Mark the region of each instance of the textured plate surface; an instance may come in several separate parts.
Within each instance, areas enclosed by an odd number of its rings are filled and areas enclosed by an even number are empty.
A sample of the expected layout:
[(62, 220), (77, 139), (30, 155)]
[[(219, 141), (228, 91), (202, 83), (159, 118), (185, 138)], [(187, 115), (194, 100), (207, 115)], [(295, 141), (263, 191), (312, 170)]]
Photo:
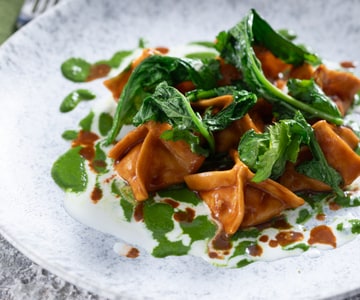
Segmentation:
[[(64, 194), (50, 179), (50, 169), (53, 161), (69, 147), (59, 136), (66, 129), (72, 129), (88, 109), (84, 106), (69, 114), (62, 115), (58, 111), (59, 104), (66, 94), (74, 89), (74, 84), (63, 79), (59, 67), (65, 59), (74, 56), (93, 61), (109, 57), (118, 50), (135, 48), (140, 38), (145, 38), (151, 46), (174, 46), (195, 40), (212, 40), (219, 31), (230, 28), (245, 15), (251, 7), (256, 8), (276, 29), (289, 28), (298, 33), (300, 41), (312, 46), (322, 57), (335, 61), (360, 60), (360, 3), (356, 1), (286, 1), (215, 0), (199, 1), (179, 0), (175, 1), (107, 0), (80, 0), (75, 1), (64, 1), (50, 13), (40, 17), (13, 36), (0, 50), (0, 201), (0, 231), (12, 244), (38, 264), (69, 281), (104, 296), (128, 299), (157, 299), (161, 296), (173, 299), (227, 299), (272, 298), (313, 299), (353, 293), (360, 290), (360, 278), (357, 273), (360, 268), (360, 238), (336, 250), (324, 252), (312, 258), (309, 254), (267, 263), (256, 263), (242, 269), (233, 270), (216, 268), (194, 257), (171, 257), (164, 259), (156, 259), (143, 252), (138, 259), (126, 259), (118, 256), (112, 249), (117, 239), (86, 227), (71, 218), (63, 209)], [(91, 85), (98, 95), (109, 96), (97, 80)]]

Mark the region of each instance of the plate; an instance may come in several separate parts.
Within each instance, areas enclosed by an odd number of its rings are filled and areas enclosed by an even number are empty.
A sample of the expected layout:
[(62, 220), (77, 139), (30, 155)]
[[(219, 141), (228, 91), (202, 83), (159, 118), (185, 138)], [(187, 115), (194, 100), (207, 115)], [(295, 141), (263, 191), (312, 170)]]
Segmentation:
[[(69, 147), (60, 137), (62, 132), (75, 124), (89, 109), (83, 105), (70, 114), (61, 114), (57, 111), (62, 100), (74, 87), (74, 83), (64, 80), (60, 71), (60, 64), (69, 57), (81, 57), (93, 62), (110, 56), (118, 50), (131, 49), (137, 47), (140, 37), (155, 46), (174, 46), (197, 40), (212, 40), (219, 31), (230, 28), (253, 7), (277, 29), (286, 28), (294, 30), (298, 35), (300, 41), (310, 46), (323, 57), (333, 61), (360, 60), (360, 24), (357, 19), (360, 14), (360, 4), (355, 1), (330, 0), (312, 1), (286, 1), (214, 0), (200, 1), (180, 0), (176, 1), (156, 0), (145, 1), (137, 0), (79, 0), (75, 1), (63, 1), (52, 11), (40, 17), (14, 35), (0, 50), (0, 135), (1, 139), (0, 156), (0, 233), (24, 254), (38, 264), (68, 281), (105, 297), (131, 299), (156, 299), (160, 298), (183, 299), (279, 298), (312, 299), (350, 295), (360, 292), (360, 278), (357, 273), (360, 268), (360, 237), (336, 250), (322, 252), (312, 256), (308, 254), (276, 261), (255, 263), (241, 269), (216, 268), (197, 258), (188, 256), (157, 259), (143, 252), (136, 260), (118, 256), (113, 249), (118, 239), (87, 227), (72, 219), (63, 208), (64, 193), (52, 182), (50, 171), (53, 161)], [(109, 93), (96, 81), (90, 84), (97, 95), (107, 97)]]

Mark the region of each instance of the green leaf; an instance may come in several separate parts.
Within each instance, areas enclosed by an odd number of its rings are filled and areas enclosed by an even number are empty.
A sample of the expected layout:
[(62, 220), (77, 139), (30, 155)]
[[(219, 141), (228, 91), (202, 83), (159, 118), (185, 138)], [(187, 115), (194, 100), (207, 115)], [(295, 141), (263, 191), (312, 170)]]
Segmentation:
[(79, 126), (85, 131), (91, 131), (92, 123), (95, 115), (93, 111), (91, 111), (88, 115), (79, 122)]
[(244, 260), (240, 260), (237, 264), (236, 267), (239, 268), (245, 267), (246, 266), (254, 262), (253, 260), (246, 259), (242, 259)]
[(214, 59), (217, 55), (216, 53), (212, 52), (195, 52), (184, 55), (186, 58), (195, 59), (200, 59), (202, 60), (207, 59)]
[(256, 238), (260, 236), (261, 235), (261, 231), (257, 228), (253, 227), (253, 228), (242, 229), (237, 231), (231, 238), (233, 241), (244, 238)]
[(182, 222), (181, 221), (180, 226), (185, 234), (188, 234), (190, 237), (192, 242), (200, 240), (203, 240), (214, 237), (215, 234), (217, 230), (217, 226), (204, 215), (200, 216), (198, 216), (191, 222)]
[(240, 141), (238, 148), (239, 154), (241, 159), (248, 167), (256, 173), (252, 180), (255, 182), (260, 182), (270, 177), (276, 179), (283, 173), (287, 161), (295, 162), (299, 153), (301, 144), (307, 144), (309, 143), (312, 130), (311, 126), (304, 120), (300, 113), (297, 113), (293, 119), (289, 120), (282, 120), (268, 127), (268, 131), (264, 133), (256, 133), (252, 130), (245, 133)]
[(66, 191), (73, 192), (77, 193), (85, 191), (88, 181), (88, 176), (86, 172), (85, 164), (85, 160), (79, 153), (82, 148), (79, 146), (69, 150), (64, 154), (57, 159), (54, 163), (51, 170), (51, 175), (53, 179), (59, 187)]
[(91, 64), (83, 59), (79, 58), (70, 58), (63, 63), (62, 62), (61, 69), (63, 76), (72, 81), (77, 82), (85, 82), (90, 73), (91, 65)]
[(159, 196), (163, 198), (170, 198), (180, 202), (190, 203), (194, 205), (200, 204), (200, 200), (194, 192), (185, 187), (181, 188), (175, 189), (170, 189), (170, 188), (158, 191)]
[[(184, 138), (195, 150), (194, 142), (199, 144), (199, 141), (194, 134), (199, 133), (205, 138), (209, 145), (211, 151), (214, 151), (215, 145), (214, 139), (211, 133), (202, 122), (200, 116), (196, 113), (195, 113), (186, 97), (176, 89), (170, 86), (165, 82), (161, 82), (156, 88), (154, 94), (146, 98), (140, 109), (133, 119), (133, 125), (138, 126), (151, 120), (156, 121), (161, 123), (165, 122), (171, 124), (174, 131), (173, 135), (177, 140), (179, 137)], [(170, 138), (171, 136), (169, 132), (163, 134), (163, 138)]]
[(120, 197), (120, 206), (122, 207), (124, 214), (125, 219), (129, 222), (130, 222), (134, 213), (135, 205), (136, 207), (136, 202), (133, 195), (132, 190), (130, 186), (126, 185), (119, 187), (118, 182), (114, 180), (111, 185), (111, 192), (115, 195), (119, 197)]
[[(243, 80), (251, 91), (264, 98), (275, 105), (280, 106), (293, 114), (298, 110), (302, 112), (306, 118), (312, 118), (315, 116), (333, 123), (339, 125), (343, 124), (343, 119), (336, 114), (332, 114), (320, 107), (315, 108), (307, 103), (305, 103), (289, 95), (284, 93), (267, 80), (262, 70), (260, 61), (258, 60), (252, 47), (255, 41), (259, 41), (264, 42), (265, 38), (259, 33), (257, 22), (263, 23), (254, 10), (253, 10), (240, 22), (227, 32), (221, 32), (218, 36), (217, 48), (222, 56), (227, 62), (232, 64), (242, 72)], [(294, 63), (298, 63), (310, 57), (306, 54), (297, 55), (293, 47), (285, 47), (286, 44), (292, 42), (288, 41), (284, 44), (285, 48), (276, 50), (277, 51), (284, 51), (284, 56), (289, 51), (288, 59)], [(264, 26), (266, 34), (268, 31), (267, 26)], [(272, 47), (271, 51), (275, 51)], [(271, 32), (270, 37), (273, 37)], [(283, 38), (279, 35), (282, 40)]]
[(358, 219), (352, 219), (350, 221), (349, 219), (349, 223), (352, 225), (351, 232), (354, 234), (360, 234), (360, 220)]
[(106, 160), (107, 156), (105, 152), (102, 149), (100, 143), (97, 143), (95, 146), (95, 155), (94, 159), (91, 164), (95, 171), (100, 174), (107, 172), (107, 165)]
[(108, 113), (102, 112), (99, 117), (99, 131), (102, 136), (106, 136), (111, 129), (113, 122), (113, 117)]
[(153, 93), (156, 87), (159, 83), (164, 81), (172, 86), (184, 81), (191, 80), (198, 88), (211, 88), (215, 85), (219, 75), (218, 74), (219, 62), (216, 60), (207, 61), (206, 64), (200, 60), (193, 60), (187, 59), (185, 60), (178, 58), (166, 56), (155, 55), (147, 58), (140, 63), (133, 71), (120, 97), (114, 117), (114, 122), (106, 140), (106, 145), (110, 145), (115, 140), (123, 125), (132, 123), (134, 117), (140, 108), (145, 98)]
[(252, 18), (252, 30), (254, 37), (255, 43), (260, 44), (264, 46), (269, 50), (276, 56), (284, 61), (284, 62), (295, 65), (300, 65), (306, 61), (313, 64), (320, 64), (321, 62), (319, 58), (314, 54), (308, 52), (294, 44), (288, 39), (283, 35), (278, 33), (253, 9), (250, 15)]
[(152, 232), (155, 239), (159, 239), (163, 238), (165, 234), (173, 230), (174, 228), (174, 222), (172, 218), (174, 210), (169, 204), (163, 203), (157, 203), (149, 200), (144, 203), (143, 213), (144, 215), (144, 221), (147, 228)]
[(203, 118), (203, 122), (210, 131), (217, 131), (222, 130), (229, 126), (233, 121), (240, 119), (253, 107), (257, 100), (257, 98), (255, 94), (248, 92), (244, 90), (238, 91), (234, 90), (231, 94), (233, 97), (233, 102), (223, 109), (214, 115), (210, 110), (205, 114)]
[(188, 254), (189, 250), (190, 250), (190, 246), (185, 246), (181, 241), (177, 241), (173, 242), (168, 240), (166, 237), (161, 237), (163, 238), (158, 239), (159, 244), (153, 249), (152, 254), (154, 257), (161, 258), (172, 255), (179, 256)]
[(78, 132), (75, 130), (68, 130), (64, 131), (62, 135), (61, 135), (63, 139), (70, 141), (76, 139), (78, 135)]
[[(330, 99), (321, 89), (315, 82), (313, 79), (307, 80), (289, 79), (287, 83), (288, 91), (289, 89), (289, 94), (298, 99), (310, 105), (314, 108), (325, 112), (336, 117), (341, 118), (342, 116), (335, 102)], [(318, 115), (314, 115), (315, 119)]]
[(82, 101), (87, 101), (95, 99), (96, 95), (90, 91), (83, 89), (79, 89), (77, 90), (72, 92), (68, 95), (65, 97), (60, 106), (60, 112), (69, 112), (76, 108), (77, 105)]
[(124, 59), (133, 53), (133, 51), (127, 50), (122, 50), (124, 51), (119, 51), (114, 54), (111, 58), (111, 59), (107, 61), (107, 63), (110, 67), (114, 68), (118, 68)]
[(247, 251), (247, 249), (251, 246), (256, 245), (256, 243), (255, 241), (245, 240), (246, 241), (242, 241), (236, 246), (233, 254), (232, 257), (236, 257), (238, 256), (245, 255)]
[(215, 48), (215, 44), (214, 42), (204, 41), (196, 41), (194, 42), (190, 42), (189, 45), (197, 45), (209, 48)]
[(311, 216), (310, 211), (309, 213), (308, 209), (303, 208), (305, 209), (301, 209), (299, 212), (298, 219), (297, 217), (296, 222), (297, 224), (301, 224), (308, 220), (308, 219), (312, 217)]

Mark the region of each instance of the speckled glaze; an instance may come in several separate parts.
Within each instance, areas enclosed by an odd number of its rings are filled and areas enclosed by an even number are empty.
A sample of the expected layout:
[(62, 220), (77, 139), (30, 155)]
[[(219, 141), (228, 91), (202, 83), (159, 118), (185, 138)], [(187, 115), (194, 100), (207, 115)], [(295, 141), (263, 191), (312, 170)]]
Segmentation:
[[(93, 61), (109, 57), (118, 50), (131, 49), (137, 46), (139, 38), (143, 38), (155, 46), (174, 46), (194, 40), (212, 40), (219, 31), (230, 27), (242, 18), (251, 7), (255, 8), (276, 28), (289, 28), (298, 33), (300, 41), (312, 46), (322, 57), (335, 61), (350, 60), (360, 60), (360, 2), (355, 0), (288, 1), (212, 0), (201, 1), (179, 0), (175, 1), (107, 0), (72, 0), (63, 2), (51, 12), (40, 17), (13, 36), (0, 50), (0, 233), (25, 255), (48, 270), (73, 283), (106, 297), (124, 299), (316, 299), (360, 292), (360, 238), (338, 249), (312, 256), (310, 252), (300, 256), (267, 263), (256, 263), (237, 270), (217, 268), (193, 257), (172, 257), (157, 259), (143, 252), (137, 259), (128, 259), (118, 256), (113, 250), (113, 245), (119, 240), (84, 226), (71, 218), (63, 209), (63, 192), (51, 181), (50, 170), (53, 161), (69, 147), (59, 136), (66, 129), (73, 129), (81, 117), (88, 111), (88, 107), (82, 106), (72, 113), (60, 115), (58, 108), (64, 96), (79, 86), (62, 78), (59, 68), (64, 60), (72, 56), (81, 57)], [(107, 92), (97, 80), (90, 87), (100, 96), (108, 96)]]

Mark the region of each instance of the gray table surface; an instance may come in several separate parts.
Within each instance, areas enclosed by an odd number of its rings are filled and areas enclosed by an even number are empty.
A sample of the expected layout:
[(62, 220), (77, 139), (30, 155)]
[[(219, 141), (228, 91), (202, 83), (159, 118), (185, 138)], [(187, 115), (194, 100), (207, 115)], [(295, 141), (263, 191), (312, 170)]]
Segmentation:
[(105, 299), (91, 293), (75, 286), (54, 275), (31, 261), (17, 250), (0, 235), (0, 300), (44, 300), (58, 299), (75, 300), (105, 300)]

